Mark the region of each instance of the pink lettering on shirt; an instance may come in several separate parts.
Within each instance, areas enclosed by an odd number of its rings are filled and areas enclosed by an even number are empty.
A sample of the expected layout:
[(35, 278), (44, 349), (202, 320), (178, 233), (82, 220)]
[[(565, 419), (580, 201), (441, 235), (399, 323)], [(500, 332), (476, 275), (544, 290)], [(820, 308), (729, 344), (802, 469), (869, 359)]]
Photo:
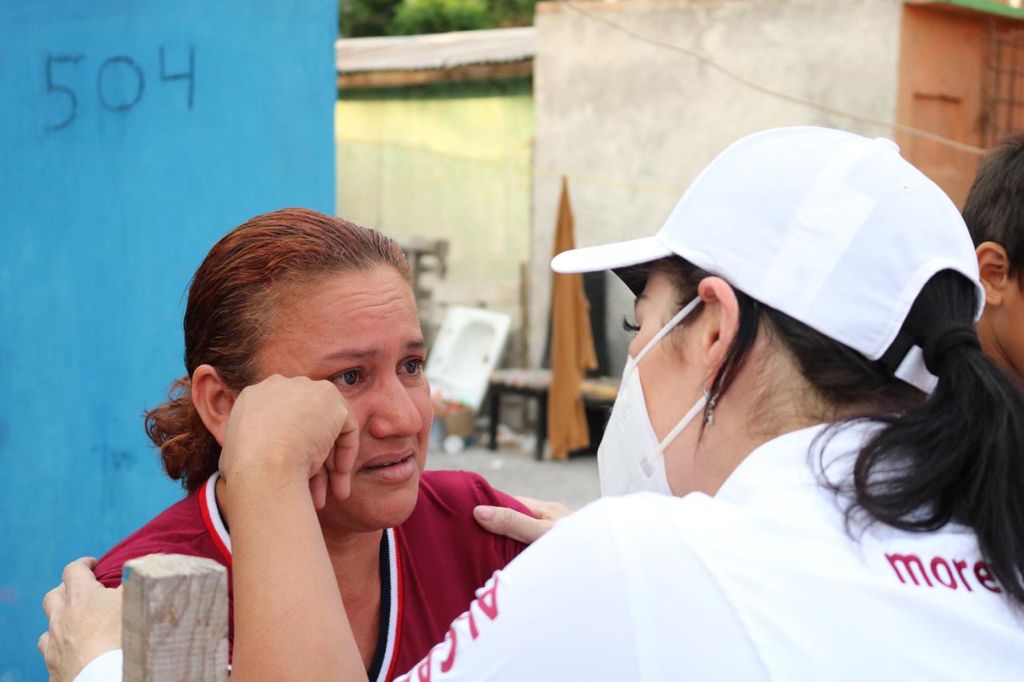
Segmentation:
[[(476, 598), (470, 606), (469, 610), (454, 619), (447, 632), (443, 642), (433, 647), (424, 659), (418, 663), (411, 672), (398, 678), (395, 682), (408, 682), (411, 678), (421, 682), (430, 682), (434, 673), (449, 673), (456, 663), (458, 653), (469, 643), (481, 636), (477, 617), (481, 615), (488, 621), (495, 621), (499, 614), (497, 594), (498, 590), (498, 573), (495, 573), (485, 586), (477, 591)], [(441, 655), (440, 649), (447, 647), (443, 660), (434, 659), (435, 652)], [(462, 644), (460, 648), (460, 634)]]
[[(939, 556), (932, 557), (927, 564), (917, 554), (885, 553), (885, 557), (901, 583), (929, 587), (942, 586), (955, 591), (962, 585), (969, 593), (974, 591), (969, 579), (970, 571), (965, 574), (970, 564), (962, 559), (949, 559)], [(1003, 591), (986, 562), (978, 560), (973, 564), (973, 572), (976, 582), (992, 593), (999, 593)]]

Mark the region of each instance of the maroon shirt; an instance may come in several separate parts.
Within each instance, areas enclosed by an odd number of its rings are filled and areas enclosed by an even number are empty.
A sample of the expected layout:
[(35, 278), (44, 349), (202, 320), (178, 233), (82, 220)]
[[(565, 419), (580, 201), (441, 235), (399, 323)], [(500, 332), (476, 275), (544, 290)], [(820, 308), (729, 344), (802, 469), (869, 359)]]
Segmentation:
[[(515, 541), (490, 534), (479, 527), (471, 515), (473, 507), (480, 504), (505, 506), (529, 513), (517, 500), (494, 489), (478, 474), (459, 471), (424, 471), (421, 475), (417, 503), (411, 516), (402, 525), (384, 532), (381, 545), (381, 628), (370, 674), (371, 680), (390, 680), (398, 673), (411, 669), (437, 643), (443, 639), (451, 622), (468, 607), (476, 591), (493, 573), (507, 564), (526, 547)], [(229, 595), (229, 633), (233, 632), (231, 602), (231, 541), (218, 510), (215, 497), (216, 473), (194, 494), (173, 505), (107, 552), (94, 568), (97, 578), (108, 587), (120, 585), (125, 561), (154, 553), (174, 553), (210, 558), (228, 567)]]

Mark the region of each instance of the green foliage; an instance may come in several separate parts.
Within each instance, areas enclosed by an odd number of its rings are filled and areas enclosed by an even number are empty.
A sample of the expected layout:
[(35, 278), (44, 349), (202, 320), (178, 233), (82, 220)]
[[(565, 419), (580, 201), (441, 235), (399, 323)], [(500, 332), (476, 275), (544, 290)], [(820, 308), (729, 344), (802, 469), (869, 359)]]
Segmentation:
[(537, 0), (487, 0), (490, 15), (492, 19), (492, 26), (498, 27), (529, 26), (533, 24), (534, 10)]
[(397, 9), (391, 28), (392, 34), (405, 35), (479, 29), (492, 26), (487, 7), (482, 0), (402, 0)]
[(345, 37), (392, 35), (403, 35), (526, 25), (532, 25), (535, 0), (339, 0), (339, 33)]
[(339, 34), (344, 37), (358, 37), (387, 35), (397, 9), (402, 0), (339, 0)]

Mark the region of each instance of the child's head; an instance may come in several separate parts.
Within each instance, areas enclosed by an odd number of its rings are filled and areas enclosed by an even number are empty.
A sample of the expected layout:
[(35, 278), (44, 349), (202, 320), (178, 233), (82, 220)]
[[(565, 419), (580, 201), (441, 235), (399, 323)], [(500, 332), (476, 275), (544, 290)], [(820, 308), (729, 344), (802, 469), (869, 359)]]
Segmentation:
[(986, 291), (986, 307), (978, 329), (984, 349), (996, 362), (1020, 379), (1024, 379), (1024, 135), (1017, 135), (1007, 139), (988, 155), (982, 164), (971, 188), (964, 207), (963, 215), (976, 247), (981, 279)]

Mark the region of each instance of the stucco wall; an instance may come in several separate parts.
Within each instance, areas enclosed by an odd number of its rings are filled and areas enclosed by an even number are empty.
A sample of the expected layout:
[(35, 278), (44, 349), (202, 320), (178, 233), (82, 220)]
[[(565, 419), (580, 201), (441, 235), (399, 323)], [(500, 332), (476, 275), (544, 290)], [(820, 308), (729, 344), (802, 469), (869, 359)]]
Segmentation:
[(530, 217), (530, 166), (533, 119), (531, 82), (520, 80), (342, 92), (336, 108), (337, 214), (399, 238), (417, 236), (449, 240), (448, 274), (444, 280), (429, 279), (434, 296), (431, 306), (421, 312), (426, 326), (439, 323), (445, 304), (482, 306), (513, 315), (513, 330), (520, 322), (520, 266), (529, 259)]
[[(656, 231), (694, 175), (732, 140), (765, 127), (809, 124), (839, 127), (863, 134), (892, 136), (889, 130), (861, 124), (771, 97), (739, 84), (687, 55), (649, 45), (557, 3), (542, 3), (537, 10), (538, 54), (535, 60), (535, 170), (531, 272), (530, 347), (532, 361), (539, 361), (547, 325), (550, 279), (548, 271), (559, 190), (558, 173), (569, 174), (578, 246), (650, 234)], [(889, 0), (678, 0), (670, 2), (580, 2), (579, 6), (605, 20), (622, 24), (638, 34), (698, 51), (763, 86), (878, 119), (893, 121), (896, 105), (901, 1)], [(633, 305), (626, 289), (616, 281), (609, 283), (608, 317), (610, 354), (615, 372), (622, 368), (628, 340), (621, 330), (621, 318)]]

